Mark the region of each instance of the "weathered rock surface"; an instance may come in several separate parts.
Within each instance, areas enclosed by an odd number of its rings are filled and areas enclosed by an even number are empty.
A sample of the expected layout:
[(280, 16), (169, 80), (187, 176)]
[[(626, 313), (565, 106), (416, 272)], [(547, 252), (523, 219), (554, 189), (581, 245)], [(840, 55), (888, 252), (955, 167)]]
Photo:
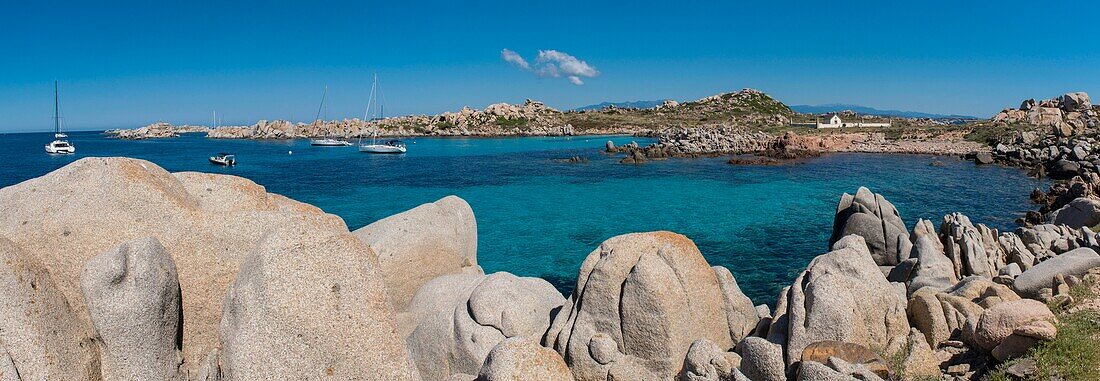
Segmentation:
[(833, 233), (829, 243), (830, 247), (841, 238), (854, 234), (863, 237), (877, 265), (895, 265), (909, 256), (911, 248), (908, 231), (896, 208), (882, 196), (874, 193), (864, 187), (860, 187), (854, 196), (845, 193), (838, 204), (834, 220)]
[(1044, 261), (1025, 271), (1014, 280), (1013, 287), (1016, 292), (1022, 296), (1032, 298), (1037, 297), (1042, 289), (1051, 287), (1052, 281), (1056, 275), (1067, 276), (1071, 275), (1079, 277), (1084, 275), (1091, 268), (1100, 266), (1100, 255), (1090, 248), (1078, 248)]
[(86, 305), (98, 339), (97, 346), (102, 364), (102, 376), (105, 380), (152, 379), (164, 380), (183, 379), (180, 373), (182, 338), (178, 336), (182, 315), (180, 293), (176, 267), (170, 256), (155, 238), (144, 238), (122, 244), (116, 248), (92, 258), (84, 267), (80, 281)]
[(713, 343), (706, 339), (699, 339), (692, 343), (684, 361), (684, 373), (680, 379), (694, 381), (722, 381), (740, 379), (745, 378), (737, 369), (740, 365), (741, 357), (736, 353), (723, 350)]
[(827, 340), (813, 343), (806, 347), (803, 351), (800, 357), (800, 362), (809, 362), (828, 363), (830, 358), (838, 358), (848, 363), (853, 364), (861, 365), (882, 378), (888, 378), (891, 372), (885, 360), (874, 352), (863, 346), (850, 343)]
[(760, 318), (755, 307), (750, 299), (742, 293), (735, 279), (730, 271), (724, 267), (718, 266), (712, 266), (719, 283), (720, 288), (723, 294), (723, 298), (727, 320), (730, 330), (730, 336), (734, 343), (746, 337), (754, 331)]
[(89, 380), (98, 379), (100, 375), (99, 357), (95, 350), (91, 336), (91, 329), (87, 322), (76, 317), (49, 271), (8, 239), (0, 237), (0, 351), (7, 359), (0, 367), (4, 380)]
[(1053, 339), (1056, 334), (1056, 329), (1052, 323), (1056, 323), (1057, 319), (1044, 303), (1029, 299), (1023, 299), (1002, 303), (983, 312), (976, 322), (972, 336), (976, 344), (983, 349), (990, 352), (1000, 361), (1023, 354), (1029, 348), (1040, 341)]
[(930, 228), (931, 223), (926, 220), (919, 220), (912, 236), (913, 244), (910, 258), (915, 258), (917, 262), (908, 278), (907, 287), (907, 294), (911, 295), (918, 290), (924, 287), (930, 287), (941, 290), (947, 289), (958, 282), (952, 261), (943, 253), (943, 246)]
[(521, 278), (505, 272), (498, 272), (487, 276), (478, 274), (452, 274), (436, 278), (425, 284), (410, 301), (407, 317), (416, 323), (405, 342), (423, 379), (443, 379), (457, 373), (477, 374), (493, 347), (507, 338), (521, 338), (536, 342), (540, 341), (550, 326), (552, 315), (565, 303), (565, 299), (550, 283), (538, 278)]
[[(862, 237), (857, 235), (850, 235), (839, 240), (833, 246), (833, 251), (815, 258), (804, 272), (796, 278), (787, 292), (777, 305), (777, 315), (769, 334), (772, 341), (785, 342), (787, 364), (791, 365), (798, 361), (804, 349), (812, 343), (826, 340), (841, 341), (857, 344), (892, 355), (903, 346), (910, 329), (906, 316), (906, 302), (902, 295), (896, 292), (874, 262)], [(785, 332), (785, 337), (772, 337), (775, 332)]]
[(418, 288), (431, 279), (448, 274), (467, 272), (480, 274), (481, 270), (477, 265), (477, 227), (473, 212), (467, 202), (455, 196), (449, 196), (432, 203), (424, 204), (405, 212), (384, 218), (357, 230), (353, 233), (376, 252), (386, 281), (388, 298), (396, 311), (404, 311)]
[(219, 354), (222, 374), (228, 379), (316, 379), (321, 378), (415, 380), (419, 377), (398, 334), (392, 311), (385, 298), (385, 288), (377, 261), (368, 247), (348, 233), (278, 232), (267, 236), (256, 250), (241, 263), (239, 273), (226, 294), (220, 329), (221, 347)]
[(960, 279), (971, 275), (977, 275), (991, 278), (997, 275), (997, 269), (1005, 265), (1003, 249), (998, 243), (996, 230), (990, 229), (982, 224), (975, 225), (970, 222), (969, 218), (960, 213), (953, 213), (945, 216), (940, 228), (941, 240), (945, 254), (952, 261), (955, 271), (956, 277)]
[(738, 343), (739, 353), (742, 357), (740, 371), (748, 378), (754, 381), (786, 381), (786, 364), (784, 360), (783, 347), (759, 337), (749, 337)]
[(477, 381), (508, 381), (529, 380), (568, 381), (574, 379), (568, 367), (558, 353), (551, 349), (540, 346), (534, 341), (521, 337), (512, 337), (501, 341), (490, 350), (478, 374)]
[(907, 314), (910, 324), (924, 334), (928, 344), (933, 347), (953, 338), (959, 338), (967, 324), (967, 320), (976, 320), (985, 309), (1006, 301), (1013, 301), (1021, 299), (1005, 285), (997, 284), (986, 278), (971, 275), (950, 288), (942, 291), (931, 287), (920, 289), (912, 294), (907, 304)]
[(1076, 199), (1059, 209), (1052, 212), (1047, 216), (1047, 220), (1056, 225), (1066, 225), (1071, 228), (1092, 227), (1100, 224), (1100, 200), (1084, 197)]
[[(46, 175), (0, 190), (0, 234), (12, 240), (29, 256), (48, 268), (58, 288), (72, 308), (73, 314), (91, 334), (91, 325), (79, 285), (81, 271), (88, 260), (121, 244), (138, 238), (155, 237), (176, 262), (183, 304), (183, 346), (185, 370), (193, 371), (218, 344), (218, 327), (228, 284), (236, 277), (241, 259), (258, 248), (264, 235), (281, 231), (323, 236), (335, 231), (350, 235), (341, 219), (324, 213), (318, 208), (266, 192), (263, 187), (240, 177), (194, 173), (169, 173), (147, 161), (121, 158), (84, 158)], [(321, 250), (300, 253), (300, 262), (325, 259), (329, 253)]]
[(706, 262), (695, 245), (684, 236), (668, 232), (650, 232), (617, 236), (604, 242), (586, 258), (582, 265), (572, 300), (555, 319), (544, 344), (554, 348), (562, 355), (578, 380), (603, 380), (609, 377), (632, 379), (667, 379), (681, 373), (690, 344), (699, 339), (707, 339), (724, 350), (733, 346), (725, 308), (724, 296), (715, 272)]

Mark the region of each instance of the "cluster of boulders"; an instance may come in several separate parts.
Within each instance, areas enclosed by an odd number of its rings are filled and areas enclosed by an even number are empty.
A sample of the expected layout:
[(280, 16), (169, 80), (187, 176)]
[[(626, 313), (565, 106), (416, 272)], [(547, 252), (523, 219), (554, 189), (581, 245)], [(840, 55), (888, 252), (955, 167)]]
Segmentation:
[(1068, 179), (1080, 175), (1086, 176), (1091, 173), (1100, 173), (1100, 137), (1095, 132), (1089, 133), (1064, 135), (1056, 128), (1044, 134), (1043, 129), (1022, 131), (1018, 132), (1008, 141), (997, 143), (989, 153), (976, 153), (973, 159), (982, 164), (997, 162), (1009, 165), (1034, 169), (1057, 179)]
[(1096, 127), (1098, 122), (1098, 110), (1093, 106), (1087, 93), (1081, 92), (1063, 94), (1059, 97), (1038, 101), (1031, 99), (1024, 100), (1018, 109), (1006, 108), (992, 118), (993, 123), (1002, 125), (1021, 124), (1026, 124), (1038, 126), (1049, 126), (1061, 131), (1063, 136), (1068, 136), (1074, 131), (1081, 131), (1087, 128)]
[(923, 378), (966, 379), (1057, 335), (1056, 318), (1043, 302), (1063, 303), (1088, 269), (1100, 266), (1095, 233), (1065, 225), (1043, 225), (1000, 234), (957, 213), (946, 216), (937, 233), (931, 221), (919, 220), (910, 232), (893, 204), (864, 188), (840, 199), (828, 252), (816, 258), (778, 297), (774, 310), (743, 295), (730, 268), (709, 265), (690, 238), (670, 232), (630, 233), (605, 240), (581, 264), (574, 291), (565, 298), (547, 281), (499, 272), (486, 275), (477, 262), (477, 227), (472, 208), (454, 195), (384, 219), (352, 232), (339, 218), (273, 193), (241, 177), (195, 173), (169, 173), (149, 162), (122, 158), (88, 158), (44, 176), (0, 190), (0, 348), (0, 372), (5, 380), (56, 379), (179, 379), (596, 380), (805, 380)]
[(181, 134), (186, 133), (208, 133), (211, 131), (210, 127), (185, 125), (181, 126), (176, 126), (166, 122), (158, 122), (149, 125), (134, 129), (117, 129), (104, 131), (104, 134), (120, 139), (137, 140), (155, 138), (164, 138), (177, 137)]

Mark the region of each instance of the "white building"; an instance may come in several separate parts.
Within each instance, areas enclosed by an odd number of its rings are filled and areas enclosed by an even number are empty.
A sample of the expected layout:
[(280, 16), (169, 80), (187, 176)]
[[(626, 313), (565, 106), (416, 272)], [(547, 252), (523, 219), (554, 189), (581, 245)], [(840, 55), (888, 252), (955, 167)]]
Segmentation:
[(825, 116), (826, 123), (819, 122), (815, 123), (815, 128), (821, 129), (836, 128), (847, 128), (854, 127), (858, 128), (869, 127), (890, 127), (891, 123), (866, 123), (861, 121), (852, 123), (853, 122), (846, 123), (842, 121), (838, 114), (829, 114)]

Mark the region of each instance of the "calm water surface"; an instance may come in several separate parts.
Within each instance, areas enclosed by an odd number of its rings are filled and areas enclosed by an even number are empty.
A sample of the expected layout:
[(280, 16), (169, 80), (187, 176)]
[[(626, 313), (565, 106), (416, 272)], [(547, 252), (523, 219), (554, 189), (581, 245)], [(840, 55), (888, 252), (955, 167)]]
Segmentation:
[[(411, 138), (408, 155), (392, 156), (360, 154), (354, 147), (334, 148), (310, 147), (307, 141), (210, 140), (196, 134), (173, 139), (123, 141), (107, 139), (96, 133), (73, 133), (70, 138), (79, 151), (74, 156), (49, 156), (41, 148), (51, 139), (51, 134), (0, 134), (0, 186), (7, 186), (42, 175), (84, 156), (125, 156), (149, 160), (171, 171), (198, 171), (231, 174), (250, 178), (273, 192), (306, 202), (342, 217), (351, 229), (454, 193), (470, 202), (478, 221), (479, 247), (478, 260), (487, 272), (504, 271), (547, 279), (564, 292), (571, 291), (581, 261), (605, 239), (629, 232), (670, 230), (692, 238), (710, 263), (729, 267), (745, 292), (756, 303), (773, 304), (778, 291), (790, 283), (813, 257), (825, 253), (835, 206), (842, 192), (854, 192), (861, 184), (883, 194), (897, 206), (909, 227), (919, 218), (932, 219), (937, 226), (943, 215), (957, 210), (980, 222), (1002, 229), (1014, 229), (1013, 220), (1029, 208), (1028, 191), (1043, 184), (1016, 169), (976, 165), (953, 158), (916, 155), (836, 154), (813, 159), (805, 163), (776, 166), (730, 166), (722, 159), (676, 159), (631, 166), (617, 164), (618, 159), (598, 152), (608, 138), (622, 144), (637, 139), (626, 137), (502, 138)], [(212, 166), (206, 158), (219, 151), (236, 153), (240, 164), (231, 168)], [(588, 157), (588, 164), (567, 164), (553, 160), (575, 156)], [(944, 166), (930, 166), (931, 161), (941, 161)]]

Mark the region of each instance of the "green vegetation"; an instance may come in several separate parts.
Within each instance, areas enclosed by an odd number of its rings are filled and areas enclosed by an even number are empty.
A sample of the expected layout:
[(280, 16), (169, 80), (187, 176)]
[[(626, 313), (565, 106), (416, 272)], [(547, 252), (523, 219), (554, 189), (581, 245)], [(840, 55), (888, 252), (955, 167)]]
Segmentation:
[(1029, 359), (1035, 361), (1037, 371), (1032, 379), (1091, 380), (1100, 380), (1100, 311), (1087, 309), (1071, 312), (1084, 301), (1089, 300), (1095, 301), (1098, 296), (1092, 289), (1092, 284), (1081, 283), (1069, 289), (1073, 302), (1056, 310), (1059, 320), (1057, 337), (1051, 341), (1043, 343), (1031, 349), (1027, 355), (1002, 364), (987, 376), (988, 381), (1005, 381), (1015, 379), (1006, 372), (1008, 368), (1018, 363)]
[(982, 122), (970, 124), (972, 130), (965, 135), (965, 139), (971, 141), (990, 145), (994, 145), (998, 142), (1004, 141), (1012, 138), (1016, 133), (1035, 129), (1035, 126), (1023, 124), (1001, 125), (999, 126), (995, 124)]
[(521, 128), (526, 126), (530, 121), (526, 118), (522, 118), (510, 119), (503, 117), (497, 117), (494, 123), (503, 128)]

